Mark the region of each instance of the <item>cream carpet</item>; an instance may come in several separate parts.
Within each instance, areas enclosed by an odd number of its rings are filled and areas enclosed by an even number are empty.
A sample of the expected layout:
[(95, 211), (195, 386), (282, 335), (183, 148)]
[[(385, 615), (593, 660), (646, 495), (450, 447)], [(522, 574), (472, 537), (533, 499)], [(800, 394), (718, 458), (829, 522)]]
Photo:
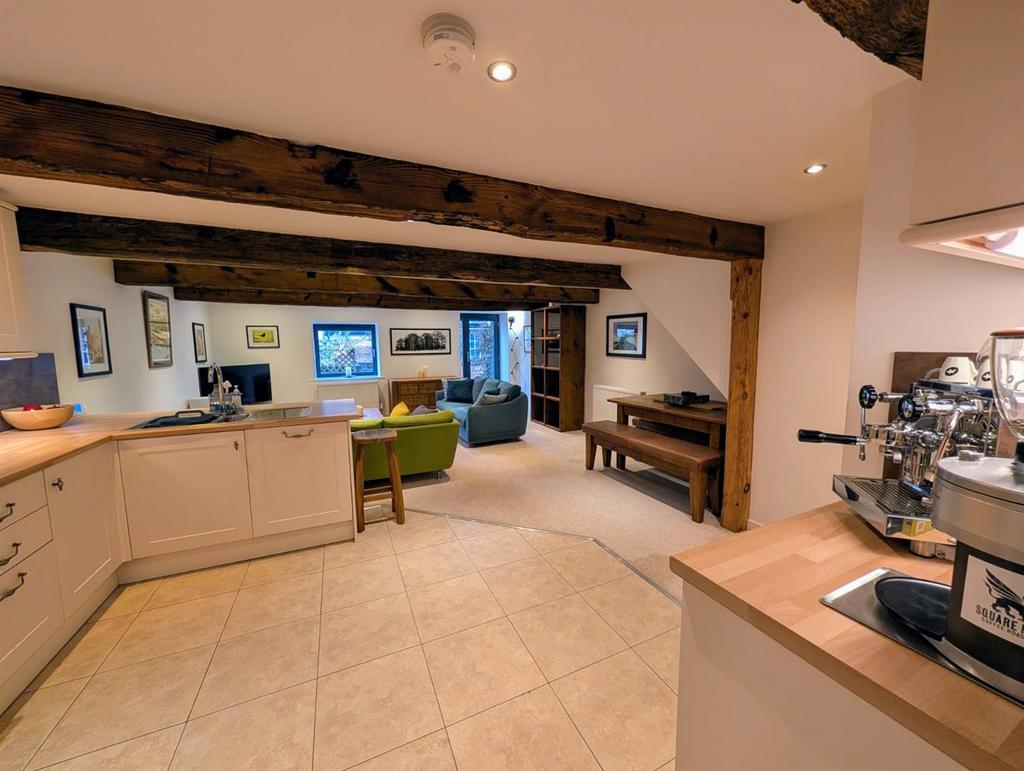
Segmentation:
[(521, 441), (470, 448), (460, 445), (447, 480), (409, 485), (404, 492), (407, 508), (596, 538), (673, 596), (681, 597), (681, 584), (668, 567), (671, 554), (731, 536), (708, 511), (702, 525), (690, 519), (687, 486), (672, 481), (631, 460), (626, 471), (602, 470), (600, 452), (593, 472), (584, 469), (584, 440), (582, 432), (561, 433), (532, 423)]

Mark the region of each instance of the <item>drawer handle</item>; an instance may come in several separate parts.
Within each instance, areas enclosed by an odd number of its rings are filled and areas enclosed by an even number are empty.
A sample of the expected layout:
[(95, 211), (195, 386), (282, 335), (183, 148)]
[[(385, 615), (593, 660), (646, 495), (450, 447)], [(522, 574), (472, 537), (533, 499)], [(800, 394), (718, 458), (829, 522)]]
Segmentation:
[(287, 438), (306, 438), (310, 436), (314, 433), (314, 429), (310, 428), (306, 433), (293, 434), (289, 434), (286, 430), (282, 430), (282, 434)]
[(24, 585), (27, 574), (26, 572), (19, 572), (17, 575), (19, 580), (18, 584), (12, 588), (3, 592), (0, 596), (0, 602), (12, 596)]
[(8, 511), (0, 517), (0, 522), (2, 522), (8, 518), (14, 515), (16, 503), (12, 502), (7, 502), (4, 506)]
[(62, 478), (58, 477), (51, 484), (51, 486), (56, 488), (60, 491), (63, 491), (64, 487), (64, 482)]
[(10, 555), (4, 558), (0, 559), (0, 567), (7, 565), (10, 562), (18, 555), (20, 548), (22, 544), (19, 542), (15, 542), (11, 544), (14, 550)]

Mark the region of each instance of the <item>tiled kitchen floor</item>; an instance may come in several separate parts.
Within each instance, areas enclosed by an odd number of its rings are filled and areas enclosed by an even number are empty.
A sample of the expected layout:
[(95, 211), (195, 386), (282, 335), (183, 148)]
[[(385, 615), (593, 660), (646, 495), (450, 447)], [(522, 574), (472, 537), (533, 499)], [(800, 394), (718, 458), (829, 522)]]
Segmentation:
[(645, 771), (673, 767), (680, 609), (594, 542), (412, 512), (407, 525), (373, 524), (356, 543), (344, 543), (122, 587), (0, 720), (0, 769), (316, 769), (635, 769)]

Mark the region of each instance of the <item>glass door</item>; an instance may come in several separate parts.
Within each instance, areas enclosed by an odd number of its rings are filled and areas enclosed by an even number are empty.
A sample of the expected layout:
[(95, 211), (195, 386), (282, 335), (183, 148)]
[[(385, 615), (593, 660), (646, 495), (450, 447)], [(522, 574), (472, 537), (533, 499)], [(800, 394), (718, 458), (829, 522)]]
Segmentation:
[(500, 340), (499, 336), (498, 315), (492, 314), (462, 313), (461, 318), (461, 330), (463, 365), (463, 376), (475, 378), (480, 377), (499, 378), (500, 365), (499, 350)]

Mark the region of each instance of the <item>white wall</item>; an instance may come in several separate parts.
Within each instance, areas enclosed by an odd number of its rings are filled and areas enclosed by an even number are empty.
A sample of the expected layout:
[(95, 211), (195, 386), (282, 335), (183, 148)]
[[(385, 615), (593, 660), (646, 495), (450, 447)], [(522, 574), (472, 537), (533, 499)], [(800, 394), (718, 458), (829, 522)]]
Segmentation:
[[(588, 421), (593, 417), (592, 393), (594, 384), (607, 385), (652, 393), (687, 390), (710, 394), (714, 400), (724, 398), (686, 351), (682, 349), (671, 333), (640, 299), (639, 293), (629, 290), (600, 290), (601, 303), (587, 306), (587, 324), (585, 416)], [(618, 357), (610, 357), (605, 354), (606, 315), (648, 312), (647, 355), (646, 359), (629, 359)]]
[(840, 432), (845, 423), (861, 225), (861, 208), (859, 202), (768, 226), (766, 230), (766, 252), (763, 266), (751, 496), (751, 519), (762, 524), (833, 501), (830, 476), (841, 471), (842, 453), (840, 446), (797, 443), (796, 434), (800, 427)]
[[(90, 413), (129, 412), (184, 407), (187, 397), (198, 395), (198, 380), (194, 361), (191, 322), (207, 322), (205, 305), (171, 301), (173, 367), (149, 369), (145, 344), (141, 288), (117, 285), (113, 279), (112, 263), (110, 259), (37, 253), (23, 253), (22, 259), (34, 344), (40, 352), (54, 352), (61, 400), (67, 403), (79, 403)], [(77, 372), (69, 306), (73, 302), (106, 308), (113, 374), (80, 379)], [(151, 287), (153, 291), (170, 296), (171, 290)]]

